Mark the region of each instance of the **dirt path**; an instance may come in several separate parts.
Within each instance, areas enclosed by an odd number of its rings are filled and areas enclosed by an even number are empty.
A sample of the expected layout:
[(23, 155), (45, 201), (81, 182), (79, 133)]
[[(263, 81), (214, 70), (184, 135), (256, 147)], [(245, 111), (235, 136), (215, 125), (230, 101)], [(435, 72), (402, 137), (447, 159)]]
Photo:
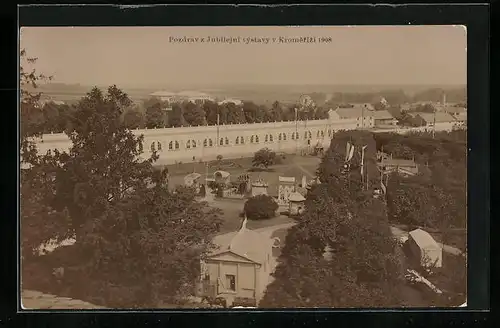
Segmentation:
[(310, 172), (310, 171), (306, 169), (298, 163), (295, 163), (293, 164), (297, 167), (303, 172), (311, 178), (314, 178), (315, 175)]

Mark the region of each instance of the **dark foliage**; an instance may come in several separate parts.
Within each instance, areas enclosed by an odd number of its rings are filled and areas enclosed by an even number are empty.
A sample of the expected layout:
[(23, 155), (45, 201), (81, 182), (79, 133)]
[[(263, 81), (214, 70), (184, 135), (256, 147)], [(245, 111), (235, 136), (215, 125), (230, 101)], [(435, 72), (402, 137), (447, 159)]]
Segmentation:
[(260, 195), (249, 198), (245, 203), (244, 208), (244, 212), (249, 220), (260, 220), (269, 219), (275, 216), (276, 210), (278, 209), (278, 205), (271, 196), (264, 195)]

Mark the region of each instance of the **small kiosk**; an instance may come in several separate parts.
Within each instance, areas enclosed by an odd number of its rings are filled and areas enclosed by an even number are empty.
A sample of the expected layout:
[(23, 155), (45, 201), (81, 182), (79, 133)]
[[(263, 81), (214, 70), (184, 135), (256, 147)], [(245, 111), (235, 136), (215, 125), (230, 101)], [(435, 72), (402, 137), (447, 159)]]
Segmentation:
[(292, 215), (297, 215), (302, 213), (304, 209), (305, 197), (301, 194), (298, 192), (293, 192), (289, 195), (288, 199), (289, 207), (289, 214)]

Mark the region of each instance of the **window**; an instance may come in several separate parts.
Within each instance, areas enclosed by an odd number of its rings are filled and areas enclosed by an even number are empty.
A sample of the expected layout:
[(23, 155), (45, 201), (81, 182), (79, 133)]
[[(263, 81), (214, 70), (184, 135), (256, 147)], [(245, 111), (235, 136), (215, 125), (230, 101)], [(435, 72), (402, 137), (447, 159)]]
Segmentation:
[(244, 137), (242, 136), (238, 136), (236, 139), (235, 145), (236, 143), (236, 145), (240, 144), (243, 145), (244, 143)]
[(222, 138), (220, 138), (219, 143), (220, 146), (223, 146), (224, 144), (224, 139)]
[(225, 139), (225, 145), (229, 145), (229, 140), (226, 136)]
[(203, 143), (203, 146), (206, 147), (211, 147), (213, 146), (213, 142), (212, 139), (205, 139)]
[(253, 143), (259, 143), (259, 137), (256, 135), (252, 135), (254, 136), (251, 136), (250, 142)]
[(304, 137), (306, 139), (311, 139), (312, 137), (312, 135), (310, 131), (306, 131)]
[[(170, 141), (169, 144), (169, 148), (167, 149), (172, 150), (178, 150), (179, 148), (179, 142), (177, 141)], [(161, 150), (161, 147), (160, 148)]]
[(299, 135), (298, 132), (293, 132), (291, 136), (292, 140), (297, 140), (299, 139)]
[(235, 275), (226, 275), (226, 289), (233, 291), (236, 291), (235, 280)]
[(188, 140), (186, 144), (186, 148), (188, 149), (192, 148), (196, 148), (196, 141), (194, 140)]
[(273, 136), (271, 133), (269, 136), (269, 141), (272, 142), (273, 142)]
[(151, 143), (151, 152), (160, 151), (162, 150), (162, 146), (160, 142), (156, 141), (155, 141)]

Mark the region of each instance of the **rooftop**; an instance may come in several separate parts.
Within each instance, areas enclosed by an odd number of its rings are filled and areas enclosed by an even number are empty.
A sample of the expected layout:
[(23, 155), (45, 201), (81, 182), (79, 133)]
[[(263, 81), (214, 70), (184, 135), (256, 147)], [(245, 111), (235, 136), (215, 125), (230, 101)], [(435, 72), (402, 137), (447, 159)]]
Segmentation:
[(390, 159), (382, 159), (382, 162), (381, 160), (380, 165), (397, 166), (401, 166), (412, 167), (416, 166), (416, 164), (414, 160), (400, 159), (394, 159), (388, 158)]
[(382, 110), (378, 111), (374, 111), (373, 114), (374, 119), (394, 119), (393, 115), (388, 111), (386, 110)]
[(166, 97), (173, 96), (177, 95), (173, 92), (167, 91), (157, 91), (149, 95), (151, 96)]
[(347, 119), (352, 118), (356, 118), (360, 117), (364, 115), (365, 117), (372, 116), (373, 116), (374, 111), (371, 110), (367, 107), (362, 106), (364, 105), (355, 105), (354, 107), (350, 108), (337, 108), (336, 111), (340, 118)]
[(247, 229), (246, 225), (247, 219), (245, 218), (239, 231), (216, 236), (213, 240), (214, 244), (218, 245), (219, 249), (212, 253), (211, 255), (219, 254), (228, 251), (243, 257), (260, 264), (264, 263), (267, 259), (268, 250), (271, 246), (269, 240), (263, 238), (261, 234), (255, 231)]
[(305, 197), (301, 194), (298, 192), (294, 192), (289, 195), (288, 200), (294, 202), (300, 202), (305, 201)]
[(435, 108), (439, 111), (450, 113), (462, 113), (467, 111), (468, 110), (464, 107), (460, 107), (447, 105), (444, 106), (440, 105)]
[(417, 115), (421, 117), (425, 122), (429, 123), (433, 123), (435, 119), (436, 124), (437, 123), (442, 123), (455, 122), (455, 118), (450, 114), (445, 112), (427, 113), (424, 113), (420, 112)]
[(439, 249), (441, 248), (431, 235), (427, 232), (419, 228), (414, 230), (409, 233), (410, 236), (421, 249), (428, 249), (430, 248), (435, 249)]

